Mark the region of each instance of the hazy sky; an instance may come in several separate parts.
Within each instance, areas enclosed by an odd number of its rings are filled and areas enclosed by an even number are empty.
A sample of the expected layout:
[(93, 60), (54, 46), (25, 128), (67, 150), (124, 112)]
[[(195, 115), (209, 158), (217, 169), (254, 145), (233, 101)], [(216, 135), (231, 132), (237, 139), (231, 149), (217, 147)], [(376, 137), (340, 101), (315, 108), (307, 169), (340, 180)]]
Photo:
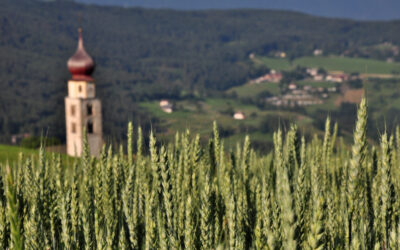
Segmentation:
[(372, 20), (377, 20), (400, 19), (400, 0), (75, 0), (81, 2), (112, 5), (131, 6), (138, 6), (154, 8), (192, 9), (218, 9), (241, 8), (255, 8), (278, 9), (294, 10), (321, 16), (336, 17), (343, 17), (355, 19)]

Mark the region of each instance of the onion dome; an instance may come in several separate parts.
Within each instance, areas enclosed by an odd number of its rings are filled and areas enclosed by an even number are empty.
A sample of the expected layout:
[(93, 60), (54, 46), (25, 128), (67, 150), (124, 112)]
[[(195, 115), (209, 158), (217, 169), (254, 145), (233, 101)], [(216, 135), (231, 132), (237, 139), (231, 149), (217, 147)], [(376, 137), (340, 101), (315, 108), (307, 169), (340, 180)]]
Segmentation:
[(69, 59), (67, 64), (69, 71), (72, 75), (74, 80), (92, 80), (91, 75), (93, 72), (95, 68), (94, 62), (92, 58), (90, 56), (85, 50), (83, 44), (82, 33), (82, 29), (78, 29), (79, 33), (78, 47), (74, 55)]

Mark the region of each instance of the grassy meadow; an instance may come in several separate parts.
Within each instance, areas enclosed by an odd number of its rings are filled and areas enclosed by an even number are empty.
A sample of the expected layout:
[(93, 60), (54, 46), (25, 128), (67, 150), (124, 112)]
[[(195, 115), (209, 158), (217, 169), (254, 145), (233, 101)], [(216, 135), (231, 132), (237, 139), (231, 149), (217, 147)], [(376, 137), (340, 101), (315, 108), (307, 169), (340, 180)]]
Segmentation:
[(0, 143), (0, 162), (5, 163), (6, 161), (13, 162), (17, 161), (20, 153), (25, 154), (23, 155), (27, 156), (37, 155), (37, 150), (22, 148), (24, 147), (13, 146), (5, 145), (1, 145)]
[(400, 70), (400, 63), (396, 62), (390, 63), (373, 59), (355, 58), (344, 57), (336, 56), (317, 56), (313, 57), (301, 57), (294, 60), (290, 62), (288, 59), (262, 57), (258, 57), (253, 60), (257, 63), (262, 63), (268, 67), (272, 69), (279, 70), (290, 70), (296, 68), (297, 66), (313, 68), (323, 68), (329, 71), (339, 71), (347, 73), (352, 73), (356, 72), (362, 74), (377, 74), (388, 75), (397, 74)]
[[(18, 146), (13, 146), (0, 144), (0, 163), (4, 164), (8, 162), (11, 164), (13, 164), (23, 158), (30, 158), (34, 160), (38, 160), (38, 149), (31, 149)], [(72, 165), (76, 158), (68, 156), (64, 154), (60, 154), (61, 159), (63, 163), (62, 164), (63, 166)], [(50, 155), (48, 155), (49, 160)]]
[[(312, 125), (313, 119), (306, 115), (288, 110), (267, 110), (261, 109), (253, 104), (244, 104), (233, 99), (225, 98), (208, 98), (201, 101), (177, 101), (174, 106), (174, 112), (169, 114), (162, 111), (158, 102), (151, 102), (141, 103), (141, 108), (160, 119), (159, 125), (166, 129), (158, 133), (159, 138), (164, 141), (171, 141), (175, 138), (176, 131), (183, 131), (187, 129), (201, 135), (202, 142), (206, 142), (212, 133), (211, 125), (213, 121), (217, 121), (222, 131), (222, 136), (226, 142), (227, 148), (235, 148), (237, 139), (248, 135), (260, 149), (264, 152), (272, 148), (272, 134), (274, 129), (280, 127), (278, 125), (289, 126), (292, 121), (298, 121), (299, 129), (307, 134), (322, 133)], [(246, 118), (245, 120), (234, 120), (233, 113), (238, 111), (243, 112)], [(259, 93), (254, 90), (253, 94), (249, 94), (247, 97), (253, 97)], [(245, 85), (248, 87), (259, 86), (261, 85)], [(253, 90), (247, 92), (251, 93)]]
[(262, 57), (255, 57), (257, 58), (253, 59), (256, 63), (263, 64), (272, 69), (279, 70), (290, 70), (294, 68), (294, 67), (290, 62), (289, 60), (281, 58)]
[(252, 84), (249, 83), (236, 87), (231, 88), (225, 92), (229, 94), (235, 93), (239, 98), (254, 97), (255, 97), (261, 94), (266, 91), (274, 95), (277, 95), (281, 93), (279, 83), (272, 83)]

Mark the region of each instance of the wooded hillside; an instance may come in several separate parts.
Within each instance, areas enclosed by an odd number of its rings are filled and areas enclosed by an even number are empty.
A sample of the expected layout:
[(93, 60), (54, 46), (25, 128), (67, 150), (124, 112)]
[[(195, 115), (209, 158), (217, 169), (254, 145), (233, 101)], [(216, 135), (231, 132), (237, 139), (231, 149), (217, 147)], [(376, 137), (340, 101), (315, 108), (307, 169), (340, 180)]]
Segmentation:
[(275, 51), (285, 51), (292, 58), (311, 54), (314, 49), (322, 49), (327, 53), (340, 54), (346, 51), (356, 53), (359, 47), (387, 42), (400, 45), (400, 22), (360, 22), (316, 17), (292, 12), (243, 10), (227, 11), (195, 11), (149, 10), (134, 8), (88, 6), (66, 1), (49, 3), (23, 0), (0, 1), (0, 141), (8, 142), (10, 134), (25, 132), (40, 134), (42, 130), (64, 139), (64, 100), (69, 74), (66, 67), (66, 61), (74, 53), (76, 46), (78, 21), (81, 14), (86, 49), (94, 57), (98, 67), (95, 74), (98, 96), (102, 98), (105, 134), (118, 139), (125, 131), (124, 127), (128, 119), (140, 124), (145, 128), (156, 124), (147, 114), (139, 112), (137, 101), (165, 98), (177, 99), (189, 96), (200, 97), (244, 83), (250, 78), (267, 70), (266, 68), (256, 68), (247, 57), (251, 53), (266, 55)]

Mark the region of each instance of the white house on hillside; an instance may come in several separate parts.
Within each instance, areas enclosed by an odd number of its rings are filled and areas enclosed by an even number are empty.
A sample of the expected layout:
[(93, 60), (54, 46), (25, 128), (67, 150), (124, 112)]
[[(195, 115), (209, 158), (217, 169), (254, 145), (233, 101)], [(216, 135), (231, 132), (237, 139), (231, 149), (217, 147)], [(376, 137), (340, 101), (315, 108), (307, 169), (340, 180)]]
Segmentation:
[(233, 117), (235, 120), (244, 120), (245, 118), (245, 116), (243, 112), (238, 111), (238, 112), (235, 113)]
[(160, 102), (160, 106), (163, 111), (167, 113), (172, 113), (173, 111), (173, 105), (167, 100), (161, 100)]

